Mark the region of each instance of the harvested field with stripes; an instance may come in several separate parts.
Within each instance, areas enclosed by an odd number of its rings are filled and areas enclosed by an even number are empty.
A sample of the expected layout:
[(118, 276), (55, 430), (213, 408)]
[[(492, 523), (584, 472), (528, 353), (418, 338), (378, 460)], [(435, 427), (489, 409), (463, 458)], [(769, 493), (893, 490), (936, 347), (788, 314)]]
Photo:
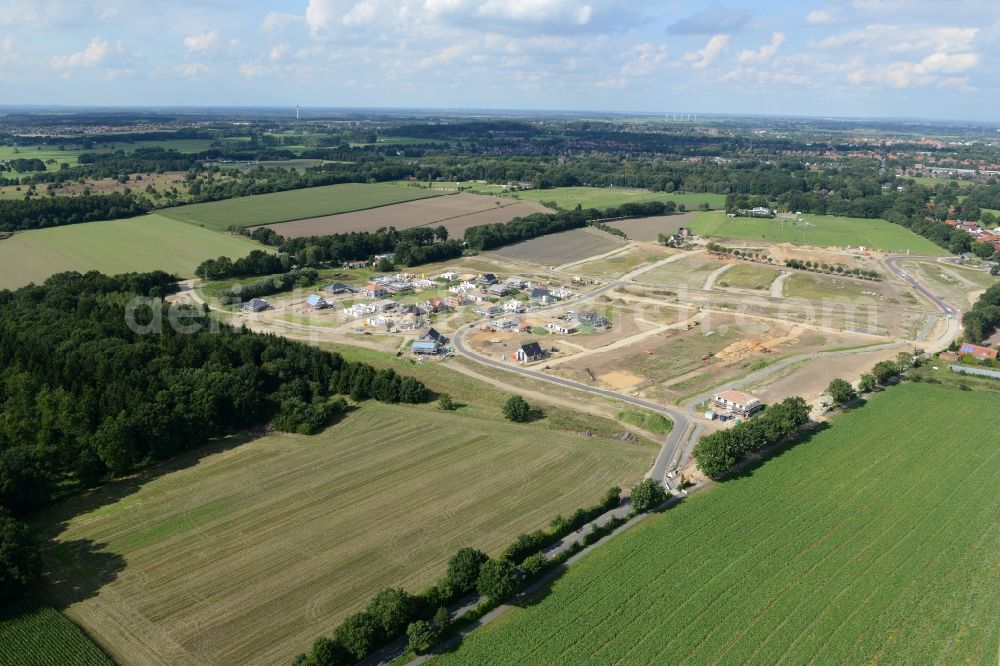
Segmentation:
[[(452, 236), (459, 237), (471, 226), (495, 223), (505, 223), (516, 217), (524, 217), (530, 214), (552, 212), (539, 204), (474, 194), (462, 193), (436, 197), (364, 210), (266, 225), (285, 237), (299, 237), (358, 231), (371, 232), (383, 227), (393, 227), (400, 229), (415, 227), (444, 225)], [(398, 188), (405, 192), (411, 188)]]

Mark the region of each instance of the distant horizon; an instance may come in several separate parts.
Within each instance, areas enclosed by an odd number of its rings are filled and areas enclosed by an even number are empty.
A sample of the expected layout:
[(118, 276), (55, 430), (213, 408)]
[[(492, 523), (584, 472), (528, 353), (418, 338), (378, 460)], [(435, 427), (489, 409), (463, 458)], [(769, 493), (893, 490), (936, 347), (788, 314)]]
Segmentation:
[(771, 119), (837, 121), (867, 121), (885, 123), (910, 123), (932, 125), (959, 124), (1000, 128), (1000, 120), (978, 120), (973, 118), (901, 116), (830, 115), (721, 112), (707, 111), (669, 111), (533, 108), (382, 106), (269, 105), (265, 104), (216, 105), (165, 104), (153, 105), (123, 104), (119, 105), (24, 103), (20, 104), (0, 104), (0, 114), (23, 111), (100, 112), (140, 111), (153, 113), (178, 112), (196, 112), (221, 114), (244, 111), (288, 112), (293, 120), (297, 108), (302, 114), (319, 112), (352, 113), (379, 112), (387, 115), (413, 113), (432, 115), (463, 115), (488, 117), (545, 115), (583, 117), (590, 115), (626, 118), (634, 116), (662, 119), (666, 122), (693, 123), (700, 119)]

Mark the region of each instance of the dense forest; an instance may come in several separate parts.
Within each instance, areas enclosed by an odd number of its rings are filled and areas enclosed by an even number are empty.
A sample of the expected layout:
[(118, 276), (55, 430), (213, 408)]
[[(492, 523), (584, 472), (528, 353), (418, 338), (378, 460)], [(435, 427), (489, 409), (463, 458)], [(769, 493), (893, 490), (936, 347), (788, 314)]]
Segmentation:
[(50, 197), (20, 200), (0, 200), (0, 231), (7, 232), (50, 227), (94, 221), (132, 217), (148, 212), (149, 205), (129, 193), (113, 193), (105, 195), (70, 197)]
[[(1, 551), (20, 533), (6, 519), (23, 515), (76, 488), (93, 486), (154, 461), (163, 460), (216, 438), (270, 423), (279, 430), (314, 433), (347, 409), (346, 395), (356, 402), (371, 398), (387, 402), (419, 403), (428, 400), (428, 391), (418, 380), (360, 363), (349, 363), (338, 355), (279, 337), (223, 326), (200, 308), (167, 304), (160, 299), (175, 290), (175, 277), (161, 272), (110, 277), (94, 272), (56, 274), (42, 285), (0, 292), (0, 507)], [(0, 556), (0, 588), (20, 589), (11, 570)]]

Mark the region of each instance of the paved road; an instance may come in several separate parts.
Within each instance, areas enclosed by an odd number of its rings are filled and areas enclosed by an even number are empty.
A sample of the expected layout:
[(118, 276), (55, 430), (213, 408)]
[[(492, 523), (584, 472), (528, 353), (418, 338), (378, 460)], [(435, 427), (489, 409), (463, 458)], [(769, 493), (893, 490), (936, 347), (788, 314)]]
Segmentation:
[[(673, 422), (673, 428), (667, 436), (653, 465), (648, 473), (649, 477), (662, 482), (666, 474), (681, 458), (686, 444), (696, 441), (697, 425), (689, 435), (690, 420), (685, 412), (679, 409), (613, 391), (590, 386), (579, 382), (551, 375), (509, 362), (499, 361), (473, 351), (466, 346), (463, 339), (465, 334), (490, 320), (484, 319), (466, 325), (457, 330), (452, 339), (455, 351), (475, 362), (563, 387), (631, 404), (669, 417)], [(533, 310), (532, 314), (565, 307), (575, 303), (587, 301), (631, 282), (623, 279), (611, 281), (596, 289), (579, 294), (571, 299)]]
[[(930, 291), (915, 277), (897, 265), (898, 260), (916, 259), (920, 259), (925, 257), (904, 256), (893, 256), (885, 258), (885, 264), (895, 275), (909, 284), (909, 285), (922, 294), (938, 307), (944, 314), (952, 316), (958, 316), (961, 312)], [(931, 258), (935, 260), (938, 258)]]
[(478, 326), (478, 322), (461, 327), (453, 337), (454, 350), (470, 359), (482, 364), (567, 388), (631, 404), (670, 417), (674, 425), (664, 442), (649, 475), (653, 479), (662, 481), (672, 462), (679, 458), (684, 443), (689, 441), (688, 434), (690, 419), (683, 411), (657, 403), (609, 390), (594, 387), (571, 380), (537, 371), (509, 362), (500, 361), (487, 357), (469, 349), (464, 343), (463, 336), (471, 329)]

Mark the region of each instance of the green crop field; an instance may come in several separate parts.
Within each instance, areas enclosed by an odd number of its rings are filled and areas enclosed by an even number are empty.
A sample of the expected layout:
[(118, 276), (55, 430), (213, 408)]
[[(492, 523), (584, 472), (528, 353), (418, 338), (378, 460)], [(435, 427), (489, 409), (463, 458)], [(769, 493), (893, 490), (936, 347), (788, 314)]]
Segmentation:
[(63, 666), (69, 664), (76, 666), (112, 666), (112, 662), (71, 622), (52, 607), (28, 608), (22, 612), (0, 617), (0, 666)]
[(529, 201), (554, 201), (562, 208), (573, 208), (578, 204), (585, 208), (594, 208), (601, 209), (630, 202), (657, 201), (672, 201), (679, 205), (683, 203), (689, 211), (700, 208), (701, 204), (707, 202), (714, 210), (725, 206), (725, 195), (706, 193), (668, 193), (637, 189), (582, 187), (561, 187), (559, 188), (530, 190), (513, 193), (517, 198)]
[[(231, 446), (226, 443), (176, 459), (158, 476), (113, 484), (92, 495), (38, 517), (37, 528), (48, 541), (44, 558), (55, 574), (48, 591), (60, 604), (102, 578), (106, 583), (65, 611), (119, 663), (285, 664), (384, 586), (402, 586), (415, 593), (442, 575), (448, 557), (465, 544), (496, 554), (519, 533), (546, 526), (553, 517), (594, 503), (611, 485), (638, 481), (656, 449), (604, 438), (586, 438), (545, 423), (518, 425), (499, 420), (499, 406), (464, 406), (455, 412), (442, 412), (434, 404), (419, 407), (368, 403), (316, 437), (278, 434)], [(464, 405), (468, 379), (460, 375), (453, 396)], [(477, 383), (483, 393), (493, 400), (493, 389)], [(388, 363), (401, 363), (391, 355), (378, 355)], [(427, 372), (450, 373), (440, 366)]]
[(130, 219), (87, 223), (20, 232), (0, 241), (0, 288), (16, 288), (32, 282), (39, 283), (54, 273), (73, 270), (82, 272), (97, 270), (108, 274), (159, 269), (190, 277), (197, 265), (207, 258), (220, 256), (241, 257), (262, 246), (244, 239), (184, 224), (154, 214)]
[(363, 210), (419, 199), (443, 195), (439, 191), (383, 184), (341, 184), (238, 198), (215, 202), (188, 205), (164, 210), (161, 214), (169, 218), (217, 230), (225, 230), (232, 226), (247, 227)]
[(741, 477), (692, 498), (623, 534), (571, 567), (545, 598), (471, 634), (456, 651), (437, 660), (442, 664), (807, 664), (996, 664), (1000, 629), (1000, 443), (994, 435), (1000, 427), (995, 395), (910, 383), (873, 397), (866, 406), (832, 419), (831, 427)]
[(782, 242), (821, 247), (864, 247), (876, 250), (904, 253), (909, 252), (922, 255), (947, 255), (946, 251), (905, 228), (880, 219), (855, 218), (834, 216), (802, 215), (800, 221), (794, 222), (790, 220), (740, 217), (730, 218), (721, 212), (697, 213), (689, 225), (694, 233), (704, 236)]

